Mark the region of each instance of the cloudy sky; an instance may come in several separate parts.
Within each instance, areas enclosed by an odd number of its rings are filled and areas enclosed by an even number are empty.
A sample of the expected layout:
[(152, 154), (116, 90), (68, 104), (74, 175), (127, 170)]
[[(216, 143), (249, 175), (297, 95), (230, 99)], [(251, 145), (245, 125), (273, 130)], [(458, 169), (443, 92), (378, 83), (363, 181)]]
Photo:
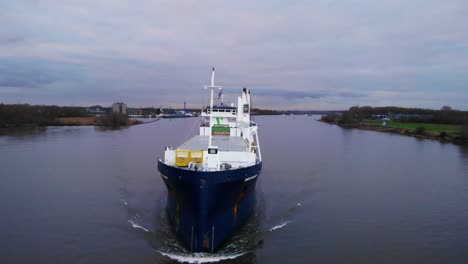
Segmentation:
[(346, 109), (354, 105), (382, 106), (387, 105), (439, 108), (446, 104), (458, 109), (468, 110), (468, 0), (318, 0), (296, 1), (273, 0), (263, 1), (199, 1), (192, 0), (140, 1), (96, 0), (0, 0), (0, 102), (9, 103), (76, 105), (110, 104), (115, 101), (123, 101), (132, 106), (181, 106), (185, 100), (192, 107), (207, 103), (207, 92), (200, 87), (209, 83), (211, 67), (216, 67), (216, 83), (225, 87), (226, 100), (233, 99), (245, 85), (252, 90), (254, 107), (263, 107), (285, 109)]

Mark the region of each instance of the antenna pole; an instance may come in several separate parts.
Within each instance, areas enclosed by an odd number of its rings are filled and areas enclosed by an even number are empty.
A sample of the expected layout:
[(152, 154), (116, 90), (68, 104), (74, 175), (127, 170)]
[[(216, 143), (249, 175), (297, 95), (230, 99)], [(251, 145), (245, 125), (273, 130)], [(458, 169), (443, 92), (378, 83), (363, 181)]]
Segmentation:
[(211, 85), (209, 86), (204, 86), (205, 89), (210, 89), (210, 105), (209, 124), (210, 129), (209, 136), (209, 147), (212, 147), (212, 133), (213, 117), (213, 113), (214, 89), (218, 88), (219, 89), (223, 88), (220, 86), (215, 86), (214, 83), (214, 77), (215, 73), (214, 70), (214, 66), (212, 70), (211, 81)]
[(213, 122), (212, 118), (213, 114), (213, 106), (214, 88), (215, 90), (214, 83), (214, 74), (215, 76), (214, 66), (212, 70), (211, 80), (211, 84), (210, 91), (211, 89), (210, 104), (210, 120), (209, 124), (210, 128), (209, 137), (209, 147), (212, 147), (212, 126)]

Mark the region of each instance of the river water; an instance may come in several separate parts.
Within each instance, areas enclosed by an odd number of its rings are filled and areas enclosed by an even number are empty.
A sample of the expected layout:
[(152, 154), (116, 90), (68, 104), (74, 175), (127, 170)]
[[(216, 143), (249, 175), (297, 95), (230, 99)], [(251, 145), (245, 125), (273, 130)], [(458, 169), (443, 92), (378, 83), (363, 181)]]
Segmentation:
[(0, 263), (175, 263), (179, 262), (270, 263), (468, 263), (468, 149), (435, 141), (369, 131), (345, 129), (315, 121), (318, 117), (298, 116), (264, 116), (255, 118), (260, 125), (260, 140), (264, 163), (262, 173), (257, 184), (257, 203), (255, 213), (243, 229), (217, 254), (190, 254), (178, 244), (165, 219), (165, 187), (156, 170), (156, 162), (167, 145), (177, 146), (197, 132), (197, 118), (167, 120), (115, 130), (90, 127), (56, 127), (3, 131), (0, 140)]

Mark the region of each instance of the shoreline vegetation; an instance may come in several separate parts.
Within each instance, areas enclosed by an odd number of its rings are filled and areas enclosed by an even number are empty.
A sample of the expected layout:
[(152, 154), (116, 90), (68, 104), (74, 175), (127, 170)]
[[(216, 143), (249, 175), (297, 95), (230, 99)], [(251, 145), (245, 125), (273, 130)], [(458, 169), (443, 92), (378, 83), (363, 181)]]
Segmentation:
[(114, 127), (135, 125), (145, 123), (141, 121), (128, 118), (127, 114), (114, 113), (110, 111), (105, 112), (97, 116), (88, 112), (86, 108), (82, 107), (41, 106), (22, 104), (10, 105), (0, 104), (0, 128), (24, 127), (41, 126), (110, 126)]
[[(415, 108), (355, 106), (345, 111), (325, 111), (273, 110), (253, 108), (251, 114), (256, 115), (312, 115), (317, 114), (322, 116), (320, 121), (338, 125), (344, 128), (353, 128), (411, 136), (421, 138), (434, 139), (443, 142), (450, 142), (458, 144), (468, 144), (468, 111), (457, 111), (445, 105), (441, 110), (421, 109)], [(0, 128), (56, 126), (93, 126), (112, 127), (129, 126), (146, 123), (139, 120), (131, 119), (125, 114), (115, 113), (108, 108), (96, 115), (90, 112), (88, 108), (75, 106), (54, 106), (19, 104), (0, 104)], [(177, 111), (177, 109), (164, 109), (164, 112), (170, 112)]]
[[(74, 106), (38, 105), (20, 104), (4, 104), (0, 103), (0, 128), (31, 126), (128, 126), (146, 123), (138, 120), (132, 119), (125, 115), (113, 113), (111, 107), (107, 108), (99, 106), (86, 107)], [(310, 115), (317, 114), (322, 115), (334, 112), (341, 112), (339, 111), (315, 111), (273, 110), (253, 108), (251, 112), (252, 115), (274, 115), (305, 114)], [(184, 110), (184, 109), (156, 109), (151, 107), (149, 108), (128, 108), (127, 112), (132, 112), (142, 116), (156, 116), (162, 113), (161, 110), (165, 113), (172, 113)], [(186, 109), (189, 112), (195, 112), (200, 111), (200, 109)]]
[(128, 126), (140, 124), (143, 124), (144, 122), (137, 120), (128, 118), (124, 115), (110, 115), (95, 117), (97, 116), (83, 117), (68, 117), (58, 118), (59, 124), (66, 126)]
[(438, 140), (442, 142), (448, 142), (465, 145), (468, 144), (468, 112), (455, 110), (445, 106), (440, 110), (421, 109), (413, 108), (385, 107), (359, 107), (355, 106), (342, 113), (332, 113), (322, 116), (320, 121), (331, 124), (334, 124), (344, 128), (351, 128), (404, 135), (420, 138)]

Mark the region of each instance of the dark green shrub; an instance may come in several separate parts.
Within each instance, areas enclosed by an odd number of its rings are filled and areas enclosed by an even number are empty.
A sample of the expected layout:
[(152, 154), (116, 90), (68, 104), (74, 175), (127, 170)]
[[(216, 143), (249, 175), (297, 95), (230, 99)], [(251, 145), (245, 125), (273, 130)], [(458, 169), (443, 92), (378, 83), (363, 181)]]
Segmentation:
[(441, 131), (439, 135), (440, 138), (444, 138), (448, 136), (448, 135), (445, 131)]
[(415, 133), (421, 135), (425, 133), (425, 127), (417, 127), (415, 131)]
[(108, 114), (103, 116), (99, 116), (96, 120), (96, 124), (102, 126), (116, 126), (114, 127), (121, 126), (126, 126), (128, 122), (128, 116), (124, 114), (116, 113), (112, 112)]
[(343, 113), (341, 117), (341, 120), (339, 120), (339, 124), (344, 125), (354, 125), (359, 123), (358, 116), (357, 114), (352, 111), (348, 110)]
[(461, 138), (467, 141), (468, 141), (468, 123), (464, 123), (466, 124), (462, 125), (460, 132), (460, 134)]
[(322, 116), (321, 119), (322, 121), (330, 123), (337, 123), (340, 118), (340, 116), (338, 114), (334, 113), (329, 113), (329, 114)]

